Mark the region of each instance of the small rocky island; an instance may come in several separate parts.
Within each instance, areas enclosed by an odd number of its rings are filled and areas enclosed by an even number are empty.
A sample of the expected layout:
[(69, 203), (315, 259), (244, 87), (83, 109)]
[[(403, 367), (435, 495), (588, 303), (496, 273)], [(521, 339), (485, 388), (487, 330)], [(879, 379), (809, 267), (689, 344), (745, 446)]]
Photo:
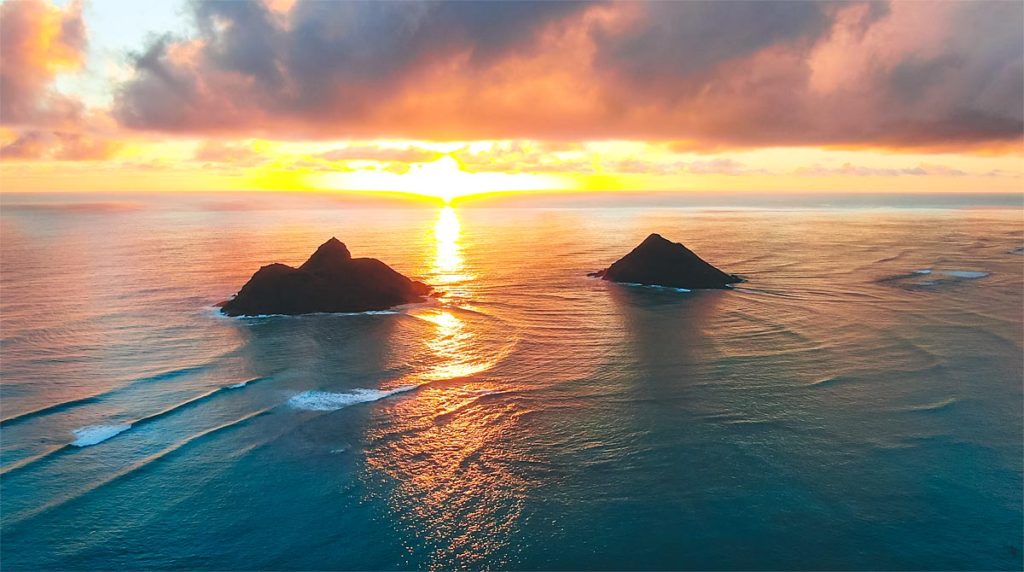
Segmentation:
[(407, 303), (422, 302), (432, 289), (425, 284), (405, 277), (379, 260), (371, 258), (353, 258), (344, 244), (333, 237), (318, 248), (314, 254), (298, 268), (278, 263), (261, 267), (233, 298), (222, 304), (221, 311), (228, 316), (250, 316), (276, 314), (294, 315), (312, 313), (334, 313), (382, 310)]
[(616, 282), (690, 289), (721, 289), (742, 281), (741, 277), (723, 272), (705, 261), (680, 243), (674, 243), (657, 234), (651, 234), (639, 246), (604, 270), (588, 275)]

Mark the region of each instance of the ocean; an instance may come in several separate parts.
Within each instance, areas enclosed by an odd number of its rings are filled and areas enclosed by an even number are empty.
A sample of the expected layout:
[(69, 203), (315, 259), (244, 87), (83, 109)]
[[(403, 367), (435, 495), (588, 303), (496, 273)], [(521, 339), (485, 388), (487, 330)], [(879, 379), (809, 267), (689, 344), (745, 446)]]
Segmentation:
[[(738, 207), (731, 205), (463, 208), (389, 208), (316, 200), (207, 198), (34, 197), (7, 194), (0, 208), (0, 564), (5, 570), (152, 569), (224, 570), (288, 569), (1020, 569), (1023, 564), (1024, 210), (1018, 205), (900, 204)], [(225, 318), (215, 310), (264, 263), (299, 264), (332, 235), (345, 242), (354, 256), (374, 257), (443, 293), (431, 302), (368, 314)], [(612, 284), (585, 276), (621, 257), (653, 231), (683, 243), (717, 267), (747, 279), (733, 290), (688, 292)]]

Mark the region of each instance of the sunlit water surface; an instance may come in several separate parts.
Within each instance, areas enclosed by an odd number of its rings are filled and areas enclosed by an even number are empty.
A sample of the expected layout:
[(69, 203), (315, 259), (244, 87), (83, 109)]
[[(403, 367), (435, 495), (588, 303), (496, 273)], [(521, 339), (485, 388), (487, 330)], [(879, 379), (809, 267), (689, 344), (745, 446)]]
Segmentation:
[[(390, 569), (461, 568), (588, 569), (728, 568), (1019, 569), (1022, 563), (1022, 216), (1020, 210), (717, 211), (694, 209), (348, 210), (344, 209), (128, 208), (97, 204), (68, 208), (5, 208), (2, 217), (2, 457), (2, 566), (7, 569)], [(212, 306), (232, 294), (262, 263), (299, 263), (331, 235), (343, 240), (356, 256), (374, 256), (444, 292), (436, 302), (377, 314), (233, 319), (218, 317)], [(749, 280), (734, 290), (685, 293), (607, 284), (584, 275), (609, 264), (654, 231), (686, 244), (708, 260)]]

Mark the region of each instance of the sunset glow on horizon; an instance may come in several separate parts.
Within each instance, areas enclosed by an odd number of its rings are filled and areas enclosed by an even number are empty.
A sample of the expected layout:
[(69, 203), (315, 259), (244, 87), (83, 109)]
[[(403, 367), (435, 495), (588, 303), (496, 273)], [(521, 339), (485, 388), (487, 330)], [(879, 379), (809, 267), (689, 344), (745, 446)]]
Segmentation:
[(1024, 172), (1021, 4), (1012, 2), (814, 3), (498, 3), (168, 2), (144, 9), (123, 0), (70, 1), (16, 0), (0, 4), (3, 34), (0, 178), (4, 191), (229, 191), (234, 190), (394, 192), (449, 201), (471, 195), (527, 191), (946, 192), (1021, 192)]

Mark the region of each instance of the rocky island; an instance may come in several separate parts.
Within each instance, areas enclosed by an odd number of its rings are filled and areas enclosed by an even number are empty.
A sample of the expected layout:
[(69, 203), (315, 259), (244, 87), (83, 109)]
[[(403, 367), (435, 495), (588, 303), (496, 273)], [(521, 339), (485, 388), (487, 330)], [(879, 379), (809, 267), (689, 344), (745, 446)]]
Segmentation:
[(720, 289), (742, 281), (741, 277), (723, 272), (705, 261), (680, 243), (674, 243), (657, 234), (651, 234), (637, 247), (606, 269), (588, 275), (616, 282), (690, 289)]
[(221, 311), (228, 316), (253, 316), (257, 315), (358, 312), (386, 309), (407, 303), (422, 302), (432, 289), (425, 284), (405, 277), (379, 260), (371, 258), (353, 258), (344, 244), (333, 237), (318, 248), (308, 260), (297, 268), (278, 263), (261, 267), (233, 298), (222, 304)]

